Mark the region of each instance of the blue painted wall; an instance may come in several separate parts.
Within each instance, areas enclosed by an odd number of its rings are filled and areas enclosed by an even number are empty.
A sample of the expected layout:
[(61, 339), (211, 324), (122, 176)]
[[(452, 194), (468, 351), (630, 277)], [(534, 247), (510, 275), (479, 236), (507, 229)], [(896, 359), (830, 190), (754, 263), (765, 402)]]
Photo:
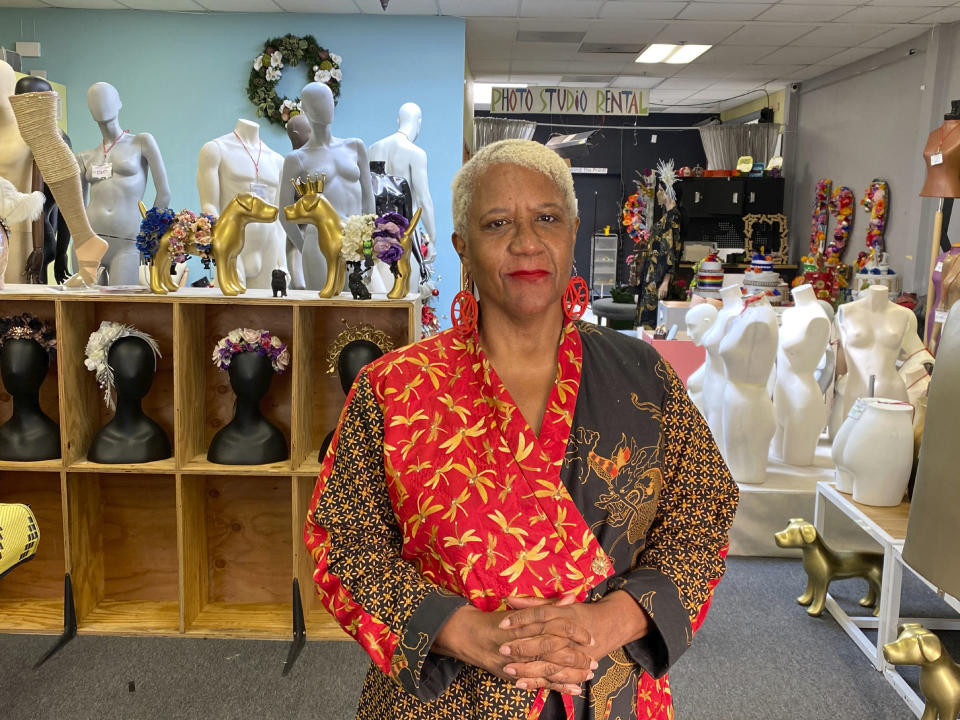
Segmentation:
[[(459, 289), (459, 263), (451, 246), (450, 183), (461, 162), (464, 64), (464, 20), (440, 17), (297, 14), (201, 14), (122, 11), (0, 9), (0, 45), (13, 49), (17, 41), (40, 41), (42, 58), (24, 58), (24, 70), (45, 69), (49, 78), (68, 86), (67, 118), (74, 149), (98, 146), (102, 138), (86, 107), (86, 89), (96, 81), (107, 81), (118, 89), (123, 105), (120, 124), (132, 132), (150, 132), (155, 136), (164, 158), (176, 208), (200, 208), (195, 181), (199, 148), (208, 140), (231, 131), (238, 117), (259, 121), (264, 142), (282, 155), (291, 149), (285, 130), (255, 117), (255, 109), (245, 96), (252, 60), (267, 39), (288, 33), (315, 36), (319, 44), (342, 57), (343, 80), (332, 132), (338, 137), (360, 137), (368, 145), (396, 130), (396, 113), (402, 102), (415, 101), (423, 110), (424, 120), (418, 144), (428, 153), (431, 191), (436, 209), (441, 309)], [(293, 94), (308, 81), (303, 65), (285, 70), (281, 86)], [(154, 191), (149, 187), (145, 202), (153, 201)]]

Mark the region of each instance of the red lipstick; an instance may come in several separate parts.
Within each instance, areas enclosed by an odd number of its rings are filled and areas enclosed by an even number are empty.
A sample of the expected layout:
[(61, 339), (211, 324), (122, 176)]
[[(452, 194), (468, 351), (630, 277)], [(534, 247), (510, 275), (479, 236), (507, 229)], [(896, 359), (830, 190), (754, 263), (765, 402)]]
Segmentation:
[(549, 276), (549, 272), (545, 270), (533, 269), (535, 270), (520, 270), (508, 273), (508, 276), (514, 279), (525, 280), (538, 280)]

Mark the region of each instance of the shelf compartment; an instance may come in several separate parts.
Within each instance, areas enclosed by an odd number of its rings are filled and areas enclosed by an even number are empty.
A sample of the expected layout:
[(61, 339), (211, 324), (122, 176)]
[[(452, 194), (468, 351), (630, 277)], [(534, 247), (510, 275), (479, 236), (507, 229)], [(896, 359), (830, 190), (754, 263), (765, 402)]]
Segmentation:
[(97, 431), (113, 417), (113, 412), (103, 403), (103, 394), (96, 382), (95, 375), (84, 366), (86, 344), (90, 334), (99, 328), (102, 321), (111, 321), (133, 326), (150, 335), (157, 341), (161, 355), (157, 360), (157, 369), (150, 389), (142, 403), (143, 412), (160, 425), (175, 449), (174, 409), (173, 307), (168, 304), (128, 303), (126, 298), (102, 297), (96, 302), (65, 302), (60, 304), (58, 319), (61, 395), (72, 400), (64, 406), (62, 429), (64, 458), (68, 467), (85, 461), (90, 444)]
[(136, 475), (79, 473), (67, 472), (67, 489), (72, 575), (79, 631), (101, 634), (176, 634), (180, 630), (176, 497), (176, 477), (141, 473)]
[(28, 561), (12, 569), (0, 582), (0, 632), (60, 632), (63, 627), (63, 602), (65, 565), (61, 476), (59, 472), (42, 473), (5, 471), (0, 474), (0, 503), (20, 503), (29, 505), (35, 514), (40, 533), (40, 540), (36, 555)]
[(291, 481), (289, 476), (249, 477), (182, 474), (179, 479), (180, 539), (182, 572), (181, 599), (183, 610), (183, 631), (189, 635), (229, 637), (264, 637), (287, 639), (292, 635), (292, 602)]
[(68, 466), (68, 471), (103, 473), (134, 474), (146, 473), (153, 474), (174, 474), (176, 470), (175, 458), (171, 458), (145, 463), (115, 464), (102, 464), (89, 461), (84, 458)]

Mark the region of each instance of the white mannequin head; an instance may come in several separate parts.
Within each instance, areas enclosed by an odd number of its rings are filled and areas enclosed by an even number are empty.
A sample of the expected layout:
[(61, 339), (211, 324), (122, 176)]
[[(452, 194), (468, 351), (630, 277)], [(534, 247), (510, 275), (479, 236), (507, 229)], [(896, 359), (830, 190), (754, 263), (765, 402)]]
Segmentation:
[(87, 98), (90, 112), (96, 122), (104, 122), (116, 119), (122, 106), (118, 91), (110, 84), (103, 82), (97, 82), (89, 88)]
[(328, 125), (332, 123), (334, 115), (334, 100), (332, 92), (326, 84), (314, 82), (304, 86), (301, 97), (301, 104), (303, 113), (311, 123), (316, 123)]
[(297, 114), (290, 118), (285, 127), (293, 149), (298, 149), (304, 145), (310, 139), (311, 133), (310, 123), (307, 117), (303, 114)]
[(406, 102), (400, 108), (398, 114), (398, 130), (408, 138), (411, 142), (415, 141), (419, 134), (422, 122), (422, 112), (420, 107), (416, 103), (410, 102)]
[(693, 307), (686, 313), (685, 320), (688, 335), (695, 344), (700, 345), (704, 335), (716, 319), (718, 312), (716, 308), (709, 303), (702, 303)]

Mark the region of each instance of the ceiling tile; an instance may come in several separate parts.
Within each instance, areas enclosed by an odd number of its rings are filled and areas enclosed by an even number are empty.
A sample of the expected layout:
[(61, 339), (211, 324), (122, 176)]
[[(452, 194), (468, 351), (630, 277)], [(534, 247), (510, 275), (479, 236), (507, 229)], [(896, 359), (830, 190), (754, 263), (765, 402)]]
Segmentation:
[(641, 3), (621, 1), (607, 1), (600, 10), (598, 17), (606, 19), (640, 20), (653, 19), (673, 19), (684, 9), (684, 3), (674, 2), (645, 2)]
[(702, 65), (688, 65), (678, 72), (678, 76), (685, 77), (700, 77), (716, 79), (724, 79), (768, 81), (774, 78), (787, 76), (803, 67), (802, 65), (763, 65), (759, 64), (745, 65), (732, 65), (704, 64)]
[(798, 24), (794, 23), (778, 25), (756, 24), (751, 23), (744, 26), (739, 30), (723, 40), (723, 45), (748, 45), (757, 44), (771, 46), (778, 46), (785, 45), (815, 29), (817, 25)]
[(857, 25), (835, 23), (828, 26), (824, 26), (796, 40), (791, 44), (798, 46), (818, 46), (825, 47), (830, 46), (842, 48), (859, 45), (885, 32), (882, 26)]
[(468, 19), (465, 24), (467, 36), (500, 37), (509, 32), (511, 37), (519, 21), (512, 19)]
[(575, 31), (584, 32), (592, 28), (594, 21), (583, 18), (555, 18), (547, 13), (540, 17), (533, 18), (529, 17), (521, 17), (516, 20), (518, 29), (539, 31), (558, 32), (570, 32)]
[(511, 59), (552, 60), (566, 60), (573, 59), (577, 53), (577, 44), (569, 43), (537, 43), (518, 42), (513, 44), (511, 51)]
[(738, 20), (750, 20), (755, 18), (769, 6), (749, 3), (716, 3), (694, 2), (689, 5), (678, 15), (678, 19), (695, 20), (717, 20), (721, 21)]
[(741, 93), (757, 90), (759, 94), (762, 90), (762, 84), (754, 81), (721, 80), (710, 85), (709, 89), (714, 90)]
[(126, 6), (112, 0), (47, 0), (47, 4), (52, 7), (64, 8), (87, 9), (99, 9), (120, 10), (127, 9)]
[(791, 80), (797, 80), (802, 81), (812, 79), (836, 70), (836, 66), (818, 65), (812, 65), (803, 69), (782, 77), (787, 77)]
[[(363, 13), (381, 15), (385, 14), (400, 15), (437, 15), (437, 5), (436, 0), (391, 0), (388, 10), (384, 11), (379, 0), (353, 0)], [(323, 12), (348, 12), (337, 10), (327, 10), (328, 5), (339, 5), (340, 1), (332, 3), (322, 0)], [(317, 7), (322, 4), (314, 1), (312, 12), (318, 12)]]
[(497, 17), (515, 17), (518, 13), (520, 0), (485, 0), (481, 3), (474, 0), (439, 0), (439, 6), (441, 14), (462, 17), (490, 16)]
[(675, 91), (685, 90), (689, 93), (696, 92), (706, 89), (711, 83), (709, 79), (696, 78), (674, 77), (663, 80), (661, 84), (657, 86), (659, 89)]
[(803, 5), (779, 4), (771, 8), (757, 17), (756, 21), (795, 22), (828, 22), (855, 9), (854, 5)]
[(664, 79), (657, 77), (641, 77), (622, 75), (615, 78), (610, 87), (635, 88), (651, 88), (659, 85)]
[(917, 22), (928, 23), (951, 23), (960, 21), (960, 7), (953, 7), (939, 10), (920, 18)]
[(716, 102), (725, 101), (731, 99), (731, 93), (719, 92), (712, 90), (708, 90), (693, 94), (684, 100), (684, 104), (690, 104), (696, 102)]
[[(714, 63), (725, 64), (752, 63), (778, 49), (772, 46), (729, 46), (724, 44), (719, 46), (715, 46), (694, 60), (693, 64)], [(790, 65), (795, 61), (789, 61)]]
[(280, 12), (286, 9), (282, 0), (274, 0), (271, 2), (264, 2), (264, 0), (198, 0), (206, 9), (216, 12)]
[(132, 9), (141, 10), (175, 12), (202, 12), (206, 9), (213, 9), (202, 6), (193, 0), (122, 0), (123, 4)]
[(477, 75), (495, 73), (509, 74), (511, 69), (509, 59), (487, 59), (469, 60), (470, 69)]
[(677, 43), (684, 42), (694, 44), (719, 44), (726, 38), (743, 27), (743, 23), (707, 22), (674, 22), (667, 25), (655, 38), (655, 42), (670, 43)]
[(901, 27), (895, 28), (867, 41), (862, 43), (862, 46), (885, 49), (906, 41), (911, 40), (928, 32), (928, 29), (921, 26), (913, 25), (909, 25)]
[[(910, 0), (868, 0), (869, 5), (887, 6), (891, 5), (898, 6), (911, 6)], [(922, 2), (912, 4), (919, 4), (925, 6), (948, 7), (957, 4), (957, 0), (922, 0)]]
[(611, 56), (606, 59), (596, 59), (597, 55), (582, 56), (570, 61), (564, 72), (568, 73), (572, 72), (581, 73), (602, 73), (623, 74), (619, 71), (628, 65), (634, 65), (632, 58), (620, 56)]
[[(780, 0), (780, 4), (793, 4), (816, 5), (830, 5), (835, 4), (836, 0)], [(842, 4), (861, 6), (867, 4), (868, 0), (844, 0)], [(909, 2), (911, 0), (902, 0), (905, 2)]]
[(650, 94), (651, 101), (661, 103), (679, 102), (690, 95), (690, 91), (679, 90), (667, 91), (654, 88)]
[(541, 74), (558, 74), (566, 71), (565, 69), (570, 61), (559, 61), (561, 62), (552, 61), (518, 59), (510, 62), (511, 72), (516, 73)]
[(473, 81), (476, 83), (480, 83), (497, 85), (511, 82), (509, 74), (485, 74), (473, 72)]
[(602, 4), (602, 0), (522, 0), (520, 11), (520, 16), (529, 18), (550, 17), (595, 18)]
[(50, 7), (50, 5), (40, 0), (14, 0), (10, 1), (4, 0), (3, 7), (7, 8), (45, 8)]
[(631, 23), (626, 21), (606, 20), (596, 20), (591, 23), (584, 42), (631, 43), (645, 43), (651, 41), (666, 27), (666, 23), (646, 21)]
[(758, 61), (763, 64), (805, 65), (818, 63), (826, 58), (836, 55), (840, 48), (834, 47), (804, 46), (791, 46), (778, 49)]
[(840, 17), (837, 22), (846, 23), (850, 22), (857, 23), (903, 23), (915, 21), (924, 16), (928, 16), (937, 11), (937, 7), (921, 6), (912, 3), (908, 6), (891, 7), (879, 6), (860, 7)]
[(533, 86), (557, 86), (561, 81), (561, 75), (556, 75), (513, 73), (512, 71), (510, 78), (510, 83), (521, 83)]
[(874, 48), (859, 47), (857, 48), (851, 48), (831, 56), (819, 62), (820, 65), (843, 66), (853, 63), (876, 54), (883, 51)]

